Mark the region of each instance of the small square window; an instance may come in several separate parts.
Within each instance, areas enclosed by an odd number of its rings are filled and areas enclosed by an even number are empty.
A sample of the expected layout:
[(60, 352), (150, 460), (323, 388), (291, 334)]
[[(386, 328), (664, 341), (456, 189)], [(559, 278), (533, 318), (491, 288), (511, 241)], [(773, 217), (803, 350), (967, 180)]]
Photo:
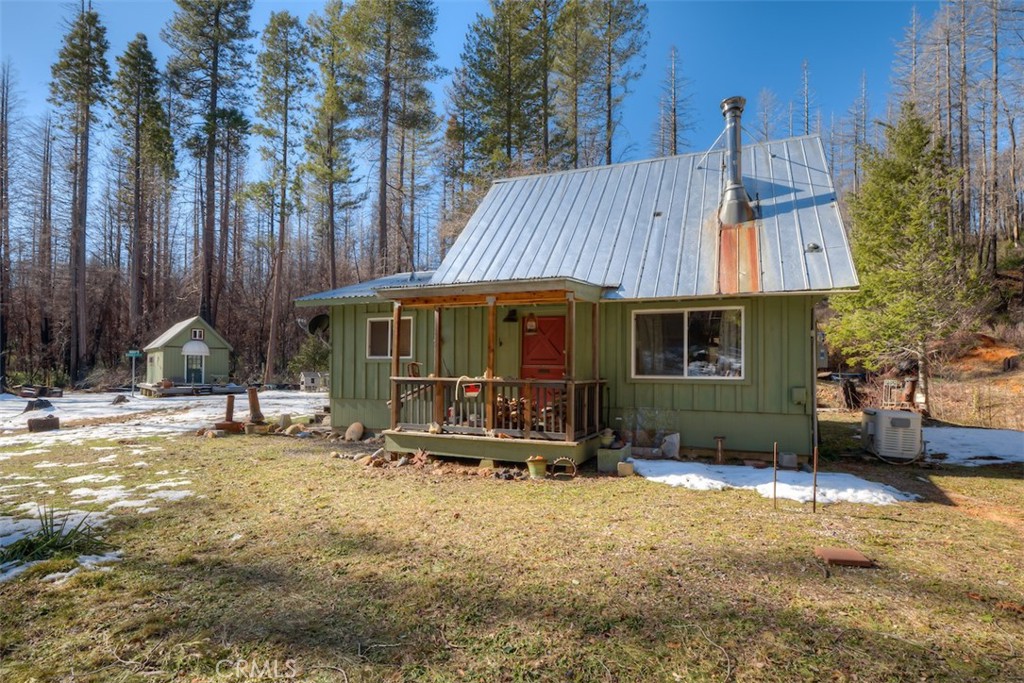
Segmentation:
[[(368, 319), (367, 324), (367, 358), (379, 360), (390, 359), (391, 355), (392, 333), (392, 319)], [(399, 337), (399, 354), (401, 358), (412, 358), (412, 317), (403, 317), (400, 324)]]
[(192, 328), (191, 331), (191, 339), (194, 340), (203, 341), (204, 339), (205, 330), (201, 328)]

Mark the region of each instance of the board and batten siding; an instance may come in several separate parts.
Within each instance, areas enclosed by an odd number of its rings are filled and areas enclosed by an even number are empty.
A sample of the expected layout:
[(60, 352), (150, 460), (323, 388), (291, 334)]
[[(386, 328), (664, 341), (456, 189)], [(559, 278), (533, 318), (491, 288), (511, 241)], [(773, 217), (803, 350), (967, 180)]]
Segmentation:
[[(390, 360), (371, 360), (366, 357), (367, 319), (392, 318), (393, 308), (390, 302), (338, 305), (330, 308), (332, 340), (331, 385), (332, 427), (344, 427), (358, 420), (371, 429), (384, 429), (390, 424), (390, 414), (386, 403), (390, 398)], [(444, 377), (480, 377), (486, 368), (488, 313), (486, 307), (445, 308), (442, 312), (442, 367), (440, 375)], [(495, 373), (497, 377), (514, 378), (520, 375), (521, 327), (524, 317), (531, 312), (537, 315), (565, 315), (565, 305), (497, 307), (497, 336), (495, 354)], [(406, 374), (408, 361), (420, 362), (422, 376), (434, 373), (433, 360), (434, 313), (432, 309), (405, 309), (401, 316), (413, 318), (413, 339), (412, 358), (401, 360), (401, 373)], [(577, 379), (592, 379), (592, 306), (588, 302), (577, 305), (577, 331), (575, 339)], [(512, 307), (517, 311), (517, 322), (504, 322)]]
[[(811, 451), (814, 390), (812, 321), (814, 297), (801, 296), (760, 297), (665, 303), (611, 302), (601, 306), (601, 372), (607, 383), (605, 412), (612, 426), (653, 431), (679, 431), (684, 447), (715, 448), (714, 436), (723, 435), (728, 450), (769, 451), (776, 440), (781, 450), (807, 454)], [(651, 310), (680, 310), (738, 306), (744, 309), (744, 380), (690, 379), (633, 379), (631, 367), (633, 311)], [(797, 399), (802, 390), (804, 400)]]

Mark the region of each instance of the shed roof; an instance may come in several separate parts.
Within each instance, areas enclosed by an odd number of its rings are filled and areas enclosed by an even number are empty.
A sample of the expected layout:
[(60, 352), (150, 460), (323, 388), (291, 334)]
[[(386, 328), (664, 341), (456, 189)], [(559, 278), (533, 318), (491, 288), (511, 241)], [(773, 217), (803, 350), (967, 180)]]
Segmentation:
[(176, 337), (187, 329), (197, 326), (202, 327), (225, 347), (231, 352), (234, 348), (220, 335), (214, 327), (205, 321), (199, 315), (174, 324), (142, 349), (145, 351), (150, 351), (157, 350), (170, 344)]
[(405, 287), (422, 285), (428, 283), (435, 271), (417, 271), (400, 273), (349, 285), (332, 290), (307, 295), (296, 299), (296, 303), (301, 306), (329, 305), (333, 303), (354, 303), (380, 300), (376, 293), (380, 289)]
[[(724, 182), (724, 149), (715, 151), (496, 181), (431, 280), (431, 285), (559, 277), (571, 278), (607, 287), (606, 299), (647, 299), (713, 296), (718, 294), (718, 207)], [(744, 184), (758, 212), (757, 229), (761, 290), (766, 293), (822, 292), (857, 287), (858, 281), (820, 139), (814, 135), (744, 146), (743, 153)]]

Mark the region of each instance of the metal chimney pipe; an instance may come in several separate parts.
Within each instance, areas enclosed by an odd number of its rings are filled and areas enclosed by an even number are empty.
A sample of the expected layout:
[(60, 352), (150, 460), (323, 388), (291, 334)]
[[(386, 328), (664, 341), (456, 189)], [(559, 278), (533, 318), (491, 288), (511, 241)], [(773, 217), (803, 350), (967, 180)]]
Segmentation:
[(755, 216), (742, 181), (741, 138), (741, 117), (746, 101), (744, 97), (736, 96), (723, 100), (720, 105), (726, 125), (726, 148), (727, 182), (722, 198), (719, 214), (720, 222), (726, 225), (734, 225), (753, 220)]

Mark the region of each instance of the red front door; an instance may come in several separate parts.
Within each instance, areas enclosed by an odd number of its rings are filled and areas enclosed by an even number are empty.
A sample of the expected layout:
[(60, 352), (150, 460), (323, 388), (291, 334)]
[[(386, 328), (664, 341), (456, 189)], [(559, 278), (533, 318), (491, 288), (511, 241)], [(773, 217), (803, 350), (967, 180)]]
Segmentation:
[(565, 349), (565, 316), (540, 316), (536, 318), (538, 325), (535, 333), (527, 334), (525, 321), (522, 327), (522, 354), (521, 377), (525, 379), (551, 379), (560, 380), (565, 377), (566, 364)]

